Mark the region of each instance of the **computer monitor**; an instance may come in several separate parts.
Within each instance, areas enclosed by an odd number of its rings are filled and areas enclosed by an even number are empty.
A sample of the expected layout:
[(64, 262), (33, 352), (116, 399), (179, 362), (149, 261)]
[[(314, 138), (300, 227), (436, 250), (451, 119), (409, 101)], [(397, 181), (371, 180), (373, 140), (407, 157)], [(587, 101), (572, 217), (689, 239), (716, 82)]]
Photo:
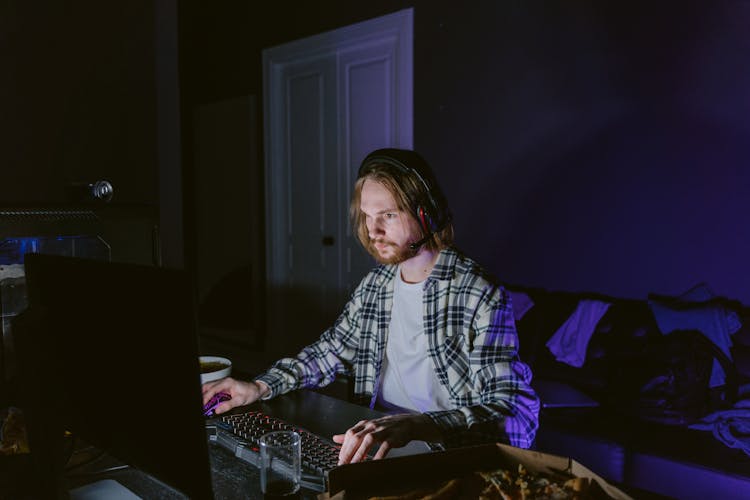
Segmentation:
[(24, 378), (31, 449), (38, 472), (49, 484), (38, 483), (39, 488), (59, 489), (62, 435), (65, 431), (168, 484), (191, 498), (212, 498), (210, 464), (201, 397), (194, 296), (188, 275), (182, 271), (120, 263), (114, 263), (59, 256), (27, 254), (25, 262), (29, 307), (14, 324), (21, 368)]

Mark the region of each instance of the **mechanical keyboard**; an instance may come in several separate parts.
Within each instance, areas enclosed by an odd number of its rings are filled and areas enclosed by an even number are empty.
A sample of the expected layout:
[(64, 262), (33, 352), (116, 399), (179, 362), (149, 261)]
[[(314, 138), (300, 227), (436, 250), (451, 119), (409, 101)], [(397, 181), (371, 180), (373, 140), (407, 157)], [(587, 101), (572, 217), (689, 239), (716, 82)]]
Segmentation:
[(280, 430), (292, 430), (298, 432), (301, 438), (301, 449), (303, 473), (302, 485), (316, 491), (325, 491), (326, 473), (338, 465), (339, 445), (318, 435), (282, 420), (259, 411), (249, 411), (249, 412), (220, 416), (207, 421), (207, 428), (210, 440), (215, 442), (227, 449), (239, 458), (257, 467), (260, 465), (259, 442), (260, 437), (265, 433)]

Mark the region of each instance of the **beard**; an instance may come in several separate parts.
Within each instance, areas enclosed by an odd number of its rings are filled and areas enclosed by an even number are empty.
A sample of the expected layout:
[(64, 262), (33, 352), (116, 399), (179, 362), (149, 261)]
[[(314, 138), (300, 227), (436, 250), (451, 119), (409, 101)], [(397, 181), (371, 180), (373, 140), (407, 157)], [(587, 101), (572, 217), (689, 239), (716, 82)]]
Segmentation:
[[(407, 243), (401, 246), (389, 241), (383, 240), (370, 240), (368, 245), (367, 250), (375, 259), (379, 264), (390, 265), (397, 265), (407, 260), (416, 255), (417, 251), (410, 248), (410, 243)], [(391, 255), (384, 257), (375, 245), (377, 243), (384, 244), (393, 251)]]

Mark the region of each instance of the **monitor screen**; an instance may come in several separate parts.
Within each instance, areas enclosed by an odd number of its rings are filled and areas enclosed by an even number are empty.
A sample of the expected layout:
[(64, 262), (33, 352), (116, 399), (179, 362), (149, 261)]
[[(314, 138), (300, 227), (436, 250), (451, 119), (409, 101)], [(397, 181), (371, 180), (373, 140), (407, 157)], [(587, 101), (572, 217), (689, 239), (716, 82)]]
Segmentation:
[(192, 498), (210, 498), (212, 494), (208, 448), (202, 412), (194, 297), (190, 280), (186, 272), (153, 267), (29, 253), (25, 261), (29, 306), (18, 322), (19, 363), (25, 364), (30, 418), (29, 428), (32, 453), (54, 453), (57, 431), (61, 428), (173, 487)]

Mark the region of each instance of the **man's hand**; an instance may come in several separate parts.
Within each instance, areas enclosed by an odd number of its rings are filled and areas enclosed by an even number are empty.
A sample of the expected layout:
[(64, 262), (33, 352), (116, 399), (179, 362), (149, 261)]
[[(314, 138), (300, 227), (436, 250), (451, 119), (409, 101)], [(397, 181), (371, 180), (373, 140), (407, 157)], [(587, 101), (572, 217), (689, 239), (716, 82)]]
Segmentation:
[(202, 388), (203, 400), (204, 405), (217, 393), (224, 392), (230, 395), (231, 399), (225, 401), (219, 404), (214, 410), (215, 414), (221, 414), (235, 407), (249, 404), (254, 402), (262, 397), (269, 392), (268, 386), (261, 382), (245, 382), (236, 380), (230, 377), (225, 378), (203, 384)]
[(377, 460), (384, 458), (390, 449), (404, 446), (410, 441), (417, 439), (428, 441), (436, 441), (440, 439), (438, 429), (429, 417), (421, 414), (396, 414), (372, 420), (364, 420), (347, 430), (345, 434), (333, 435), (333, 441), (342, 445), (339, 456), (339, 464), (354, 463), (362, 461), (377, 442), (379, 446), (373, 458)]

